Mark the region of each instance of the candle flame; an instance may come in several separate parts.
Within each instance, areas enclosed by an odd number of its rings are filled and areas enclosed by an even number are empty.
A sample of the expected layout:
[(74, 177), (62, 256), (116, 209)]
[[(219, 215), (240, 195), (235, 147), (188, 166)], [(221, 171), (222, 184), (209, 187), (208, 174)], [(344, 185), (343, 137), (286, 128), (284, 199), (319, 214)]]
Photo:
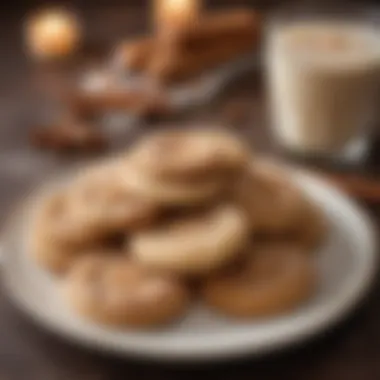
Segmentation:
[(189, 0), (166, 0), (166, 4), (168, 8), (175, 9), (182, 9), (190, 6), (192, 2)]

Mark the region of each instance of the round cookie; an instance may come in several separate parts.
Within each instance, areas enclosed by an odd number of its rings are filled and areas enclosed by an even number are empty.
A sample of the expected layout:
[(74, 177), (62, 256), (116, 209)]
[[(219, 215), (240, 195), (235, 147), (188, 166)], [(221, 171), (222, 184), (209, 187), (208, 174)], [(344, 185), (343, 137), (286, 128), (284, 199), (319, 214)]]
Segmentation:
[(250, 158), (250, 154), (246, 146), (238, 139), (229, 133), (210, 129), (198, 129), (200, 128), (178, 131), (167, 131), (154, 134), (141, 141), (131, 152), (130, 158), (141, 170), (149, 175), (162, 180), (185, 182), (194, 180), (225, 177), (232, 173), (240, 172), (247, 164)]
[(308, 240), (312, 241), (316, 244), (318, 239), (322, 239), (323, 235), (323, 216), (321, 212), (318, 212), (312, 201), (307, 198), (306, 194), (292, 182), (280, 168), (273, 164), (264, 162), (255, 162), (246, 173), (242, 180), (238, 185), (236, 194), (238, 203), (245, 211), (253, 229), (256, 234), (264, 236), (278, 236), (283, 237), (288, 236), (307, 241)]
[(248, 318), (274, 315), (286, 312), (295, 308), (310, 297), (315, 287), (316, 274), (311, 257), (304, 252), (299, 246), (276, 244), (257, 248), (247, 259), (244, 265), (219, 274), (206, 281), (202, 290), (203, 297), (206, 303), (214, 309), (226, 315), (242, 318)]
[(46, 269), (55, 273), (61, 273), (67, 270), (71, 263), (78, 258), (83, 247), (83, 238), (76, 222), (67, 212), (66, 201), (65, 195), (60, 192), (56, 192), (46, 196), (36, 203), (32, 221), (33, 223), (30, 235), (29, 243), (32, 256), (37, 263)]
[(169, 207), (174, 206), (190, 206), (204, 203), (222, 194), (225, 187), (220, 181), (208, 180), (204, 182), (190, 183), (179, 183), (160, 180), (154, 177), (150, 177), (143, 173), (136, 167), (130, 164), (124, 166), (123, 177), (125, 186), (132, 191), (138, 193), (141, 197), (161, 206)]
[(39, 236), (35, 234), (31, 237), (30, 244), (32, 257), (38, 265), (55, 274), (64, 274), (81, 255), (81, 251), (76, 248), (68, 247), (63, 246), (57, 242), (49, 240), (44, 236)]
[(257, 176), (257, 181), (260, 177), (263, 181), (267, 180), (269, 185), (271, 181), (273, 188), (277, 185), (278, 191), (278, 200), (276, 203), (283, 214), (288, 216), (282, 220), (287, 222), (287, 226), (283, 225), (284, 232), (289, 232), (295, 241), (305, 245), (305, 247), (314, 248), (321, 244), (327, 232), (327, 221), (321, 209), (293, 182), (287, 176), (286, 172), (273, 162), (262, 160), (254, 165), (254, 175)]
[(248, 235), (248, 226), (243, 214), (236, 208), (230, 205), (224, 205), (195, 216), (190, 216), (169, 225), (161, 225), (156, 228), (140, 232), (131, 237), (130, 244), (132, 254), (145, 265), (175, 273), (192, 275), (205, 274), (223, 265), (237, 257), (247, 241)]
[[(35, 202), (33, 211), (31, 217), (32, 226), (29, 237), (29, 244), (31, 248), (31, 254), (34, 260), (41, 266), (54, 273), (61, 274), (67, 271), (72, 264), (81, 256), (85, 254), (88, 250), (103, 246), (107, 239), (114, 236), (104, 236), (105, 227), (100, 231), (99, 226), (94, 223), (92, 219), (83, 217), (79, 209), (84, 205), (78, 204), (76, 208), (68, 196), (71, 190), (66, 187), (55, 191), (44, 194)], [(110, 231), (109, 226), (106, 231)], [(121, 233), (125, 233), (123, 229)]]
[(317, 207), (317, 206), (307, 199), (305, 199), (304, 203), (304, 207), (301, 214), (300, 219), (297, 230), (295, 236), (297, 241), (303, 244), (306, 248), (314, 249), (321, 245), (327, 235), (328, 228), (327, 224), (327, 220), (322, 210)]
[(85, 232), (85, 236), (91, 235), (95, 238), (120, 231), (133, 230), (144, 227), (153, 221), (157, 215), (159, 211), (155, 203), (143, 198), (126, 187), (122, 178), (122, 171), (115, 164), (108, 167), (106, 166), (87, 172), (78, 178), (72, 185), (68, 195), (70, 206)]
[(277, 233), (292, 229), (297, 222), (300, 196), (299, 192), (296, 188), (286, 181), (270, 172), (257, 172), (253, 164), (240, 184), (237, 193), (238, 201), (246, 212), (249, 219), (254, 230), (259, 233), (265, 232)]
[(127, 325), (137, 327), (151, 327), (166, 324), (181, 316), (187, 308), (189, 301), (188, 291), (184, 285), (175, 278), (157, 273), (132, 262), (124, 257), (109, 258), (96, 256), (89, 256), (76, 263), (64, 281), (63, 288), (64, 297), (69, 305), (79, 314), (96, 322), (111, 325)]
[(44, 195), (34, 204), (34, 211), (32, 215), (33, 221), (33, 230), (39, 233), (38, 234), (47, 236), (53, 241), (59, 241), (62, 245), (71, 246), (81, 246), (84, 241), (83, 232), (80, 228), (80, 224), (75, 216), (70, 209), (66, 191), (66, 189), (60, 189), (58, 190)]

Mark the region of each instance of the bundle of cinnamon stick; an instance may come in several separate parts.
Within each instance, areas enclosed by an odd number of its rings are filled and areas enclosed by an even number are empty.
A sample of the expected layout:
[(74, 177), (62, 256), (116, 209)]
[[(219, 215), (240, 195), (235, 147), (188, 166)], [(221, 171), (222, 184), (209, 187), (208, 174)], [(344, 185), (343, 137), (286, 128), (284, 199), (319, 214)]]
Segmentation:
[(157, 82), (166, 84), (186, 80), (199, 74), (254, 50), (257, 46), (259, 40), (260, 20), (258, 15), (255, 11), (248, 9), (238, 9), (236, 10), (221, 11), (204, 15), (191, 25), (184, 26), (155, 36), (146, 36), (130, 41), (123, 42), (117, 47), (113, 58), (115, 65), (126, 70), (142, 73)]

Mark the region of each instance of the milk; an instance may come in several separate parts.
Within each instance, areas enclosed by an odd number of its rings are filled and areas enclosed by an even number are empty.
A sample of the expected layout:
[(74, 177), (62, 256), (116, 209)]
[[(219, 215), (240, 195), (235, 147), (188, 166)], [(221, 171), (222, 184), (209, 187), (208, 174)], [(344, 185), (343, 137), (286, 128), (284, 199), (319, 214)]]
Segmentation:
[(365, 133), (375, 120), (377, 107), (377, 97), (380, 68), (380, 32), (370, 26), (345, 22), (298, 21), (274, 28), (269, 35), (266, 55), (272, 120), (275, 134), (282, 145), (292, 150), (303, 152), (328, 153), (334, 154), (341, 150)]

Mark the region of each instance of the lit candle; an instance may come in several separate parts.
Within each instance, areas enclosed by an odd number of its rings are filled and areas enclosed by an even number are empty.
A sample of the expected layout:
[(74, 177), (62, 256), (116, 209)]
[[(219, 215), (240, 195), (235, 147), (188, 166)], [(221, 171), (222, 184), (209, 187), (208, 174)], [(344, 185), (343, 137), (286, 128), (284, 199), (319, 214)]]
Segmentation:
[(29, 52), (35, 57), (39, 59), (45, 59), (60, 58), (68, 55), (74, 51), (77, 47), (80, 39), (80, 29), (78, 21), (74, 15), (68, 11), (61, 9), (53, 9), (40, 12), (31, 17), (26, 24), (26, 41)]
[(201, 0), (155, 0), (155, 5), (154, 14), (156, 26), (159, 31), (169, 29), (188, 24), (195, 20), (199, 16), (201, 5)]

